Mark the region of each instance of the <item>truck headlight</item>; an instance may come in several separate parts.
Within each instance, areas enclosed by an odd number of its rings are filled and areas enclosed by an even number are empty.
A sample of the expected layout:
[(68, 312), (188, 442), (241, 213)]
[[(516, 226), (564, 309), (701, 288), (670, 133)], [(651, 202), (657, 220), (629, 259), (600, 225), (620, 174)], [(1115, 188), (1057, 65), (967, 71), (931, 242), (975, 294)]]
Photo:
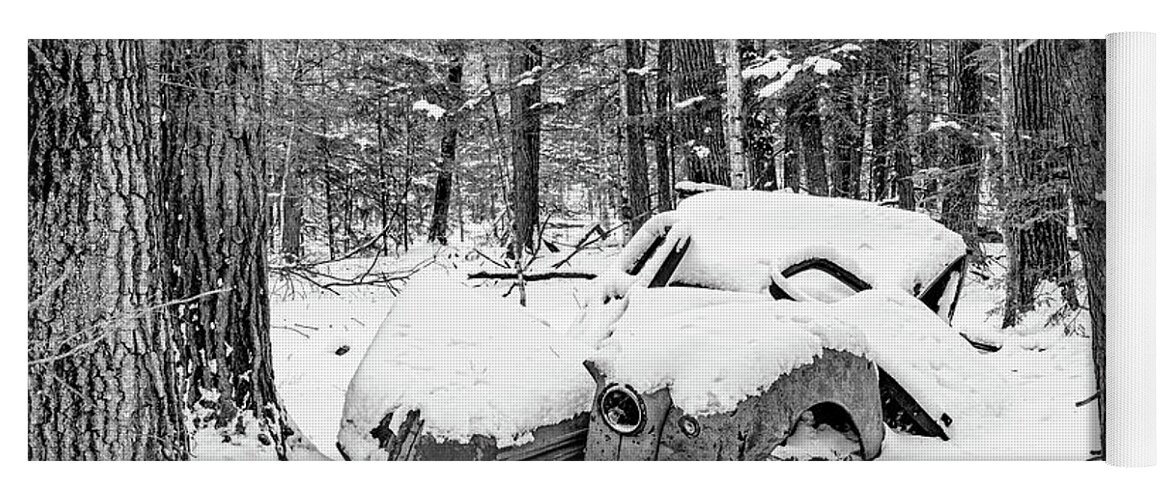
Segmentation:
[(641, 431), (645, 424), (646, 418), (646, 412), (645, 405), (641, 397), (628, 385), (610, 384), (602, 393), (599, 400), (599, 407), (603, 420), (607, 426), (619, 434), (626, 435), (632, 435)]

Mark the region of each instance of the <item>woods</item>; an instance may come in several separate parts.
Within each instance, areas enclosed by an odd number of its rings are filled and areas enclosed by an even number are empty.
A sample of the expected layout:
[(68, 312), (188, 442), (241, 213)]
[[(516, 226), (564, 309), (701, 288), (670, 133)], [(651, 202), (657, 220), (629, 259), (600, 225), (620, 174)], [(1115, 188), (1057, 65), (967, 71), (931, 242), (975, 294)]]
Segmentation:
[[(472, 279), (515, 279), (521, 289), (536, 256), (556, 254), (555, 274), (532, 272), (536, 280), (592, 277), (571, 264), (584, 249), (630, 238), (650, 218), (698, 192), (723, 187), (856, 199), (927, 214), (962, 236), (969, 248), (971, 273), (996, 277), (998, 326), (1019, 328), (1032, 313), (1092, 342), (1102, 426), (1105, 406), (1105, 45), (1103, 40), (299, 40), (29, 41), (28, 262), (29, 459), (190, 459), (190, 433), (209, 427), (232, 439), (244, 425), (257, 425), (264, 444), (283, 460), (298, 433), (275, 382), (271, 314), (274, 280), (295, 282), (310, 289), (400, 284), (405, 277), (371, 271), (347, 281), (327, 266), (355, 258), (390, 259), (424, 248), (435, 254), (466, 241), (507, 253), (480, 252), (501, 267)], [(581, 238), (562, 238), (563, 228), (581, 229)], [(1089, 332), (1074, 319), (1089, 314)]]

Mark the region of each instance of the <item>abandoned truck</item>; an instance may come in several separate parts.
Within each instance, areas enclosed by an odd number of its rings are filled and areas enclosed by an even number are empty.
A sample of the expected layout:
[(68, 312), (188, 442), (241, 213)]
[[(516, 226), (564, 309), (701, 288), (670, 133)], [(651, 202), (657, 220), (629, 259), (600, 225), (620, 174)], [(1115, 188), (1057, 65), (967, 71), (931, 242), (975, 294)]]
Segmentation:
[(873, 459), (880, 454), (887, 429), (947, 439), (947, 402), (933, 396), (932, 383), (904, 361), (929, 345), (919, 345), (913, 336), (925, 330), (959, 338), (948, 326), (965, 276), (966, 248), (961, 237), (924, 215), (865, 202), (786, 193), (716, 190), (684, 199), (676, 210), (651, 217), (596, 280), (599, 292), (569, 329), (554, 329), (511, 300), (486, 295), (435, 269), (416, 276), (397, 299), (349, 385), (336, 447), (350, 460), (670, 460)]

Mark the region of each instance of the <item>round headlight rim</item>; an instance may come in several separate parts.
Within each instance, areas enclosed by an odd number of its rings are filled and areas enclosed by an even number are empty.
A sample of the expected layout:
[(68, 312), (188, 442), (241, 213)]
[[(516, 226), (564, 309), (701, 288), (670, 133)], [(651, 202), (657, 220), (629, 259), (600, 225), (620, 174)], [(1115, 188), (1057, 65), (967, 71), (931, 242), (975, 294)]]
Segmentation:
[[(645, 428), (648, 417), (645, 402), (641, 395), (628, 384), (610, 383), (601, 391), (598, 397), (597, 402), (598, 411), (603, 422), (611, 431), (623, 436), (631, 436), (639, 434)], [(636, 402), (638, 409), (638, 422), (631, 430), (620, 430), (608, 417), (604, 403), (607, 396), (616, 391), (621, 391), (631, 398)]]

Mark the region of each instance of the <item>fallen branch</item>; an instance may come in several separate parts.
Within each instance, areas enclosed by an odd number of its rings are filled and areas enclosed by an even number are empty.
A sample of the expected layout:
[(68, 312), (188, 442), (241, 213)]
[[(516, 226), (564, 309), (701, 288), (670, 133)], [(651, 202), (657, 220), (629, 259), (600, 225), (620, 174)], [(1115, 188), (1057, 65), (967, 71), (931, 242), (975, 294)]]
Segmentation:
[[(559, 272), (550, 272), (527, 274), (522, 275), (525, 281), (538, 281), (556, 279), (593, 279), (597, 277), (595, 273), (566, 271)], [(479, 271), (468, 275), (468, 279), (515, 279), (519, 276), (514, 272), (495, 272)]]

